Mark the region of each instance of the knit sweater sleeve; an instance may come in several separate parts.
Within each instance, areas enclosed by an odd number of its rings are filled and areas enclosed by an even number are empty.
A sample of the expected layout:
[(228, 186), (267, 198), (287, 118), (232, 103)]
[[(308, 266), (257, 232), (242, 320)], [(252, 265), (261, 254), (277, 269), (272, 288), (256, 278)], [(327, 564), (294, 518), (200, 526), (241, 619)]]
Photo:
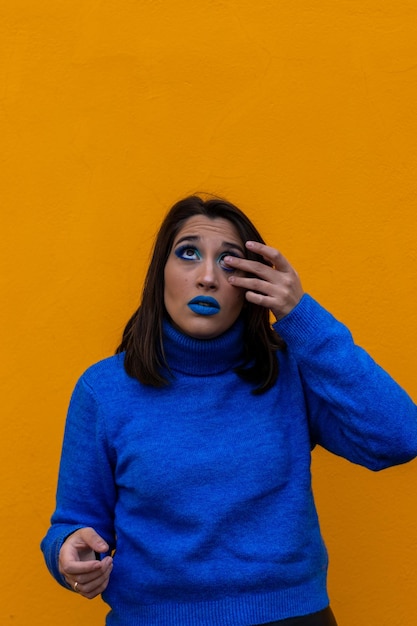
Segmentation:
[(417, 407), (404, 390), (361, 348), (355, 344), (348, 329), (308, 295), (304, 295), (299, 304), (284, 318), (273, 326), (287, 343), (289, 356), (296, 360), (304, 389), (309, 415), (312, 445), (319, 444), (334, 453), (373, 470), (378, 470), (394, 465), (404, 463), (417, 456)]
[(56, 508), (51, 519), (51, 525), (46, 536), (42, 541), (41, 546), (48, 569), (57, 581), (64, 586), (68, 587), (58, 568), (59, 551), (66, 538), (78, 529), (84, 527), (93, 527), (108, 543), (112, 550), (114, 546), (113, 514), (115, 503), (115, 490), (112, 472), (111, 456), (107, 447), (103, 423), (100, 417), (100, 410), (92, 389), (83, 376), (77, 383), (71, 399), (66, 422), (57, 489)]

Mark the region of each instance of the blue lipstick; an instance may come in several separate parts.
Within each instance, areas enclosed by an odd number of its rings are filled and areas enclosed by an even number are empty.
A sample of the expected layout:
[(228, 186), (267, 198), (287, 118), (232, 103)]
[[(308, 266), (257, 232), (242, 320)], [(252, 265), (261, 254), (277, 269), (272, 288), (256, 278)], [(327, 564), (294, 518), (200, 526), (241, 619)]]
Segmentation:
[(217, 300), (211, 297), (205, 296), (198, 296), (189, 301), (188, 304), (189, 308), (195, 313), (199, 315), (211, 316), (217, 314), (220, 310), (220, 305)]

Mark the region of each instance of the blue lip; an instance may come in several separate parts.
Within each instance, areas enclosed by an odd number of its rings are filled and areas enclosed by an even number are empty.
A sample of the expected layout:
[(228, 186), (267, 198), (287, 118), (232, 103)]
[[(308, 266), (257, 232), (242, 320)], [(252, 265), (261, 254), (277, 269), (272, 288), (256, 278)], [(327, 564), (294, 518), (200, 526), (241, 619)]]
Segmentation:
[(216, 299), (206, 296), (197, 296), (191, 300), (188, 304), (189, 308), (195, 313), (199, 315), (211, 316), (217, 314), (220, 310), (220, 306)]

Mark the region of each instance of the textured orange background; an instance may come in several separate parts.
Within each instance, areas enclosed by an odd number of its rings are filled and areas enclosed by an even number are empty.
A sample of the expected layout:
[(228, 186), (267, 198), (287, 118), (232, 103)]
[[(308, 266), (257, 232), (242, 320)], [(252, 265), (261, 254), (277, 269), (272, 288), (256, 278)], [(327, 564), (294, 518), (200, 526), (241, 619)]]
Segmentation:
[[(68, 399), (77, 377), (89, 364), (113, 352), (128, 317), (136, 306), (153, 236), (166, 209), (179, 198), (197, 189), (225, 195), (249, 213), (271, 244), (278, 246), (297, 268), (308, 291), (351, 327), (356, 339), (417, 398), (416, 366), (417, 338), (416, 236), (417, 214), (417, 3), (405, 0), (274, 1), (260, 0), (141, 1), (137, 0), (2, 0), (0, 7), (0, 65), (1, 299), (2, 357), (0, 365), (2, 491), (0, 537), (2, 548), (0, 623), (33, 626), (103, 626), (105, 608), (99, 599), (90, 603), (58, 587), (46, 572), (38, 546), (52, 512), (60, 447)], [(314, 453), (314, 482), (323, 530), (330, 553), (330, 594), (340, 626), (416, 626), (417, 544), (416, 462), (375, 475), (319, 450)]]

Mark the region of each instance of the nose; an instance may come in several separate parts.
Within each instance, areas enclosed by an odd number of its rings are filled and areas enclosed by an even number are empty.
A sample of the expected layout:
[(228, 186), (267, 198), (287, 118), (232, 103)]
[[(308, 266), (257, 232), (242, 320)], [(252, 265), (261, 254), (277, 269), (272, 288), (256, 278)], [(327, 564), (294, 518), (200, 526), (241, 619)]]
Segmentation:
[(218, 285), (218, 269), (214, 261), (206, 260), (199, 265), (199, 272), (197, 277), (197, 281), (198, 287), (207, 290), (213, 290), (217, 289)]

